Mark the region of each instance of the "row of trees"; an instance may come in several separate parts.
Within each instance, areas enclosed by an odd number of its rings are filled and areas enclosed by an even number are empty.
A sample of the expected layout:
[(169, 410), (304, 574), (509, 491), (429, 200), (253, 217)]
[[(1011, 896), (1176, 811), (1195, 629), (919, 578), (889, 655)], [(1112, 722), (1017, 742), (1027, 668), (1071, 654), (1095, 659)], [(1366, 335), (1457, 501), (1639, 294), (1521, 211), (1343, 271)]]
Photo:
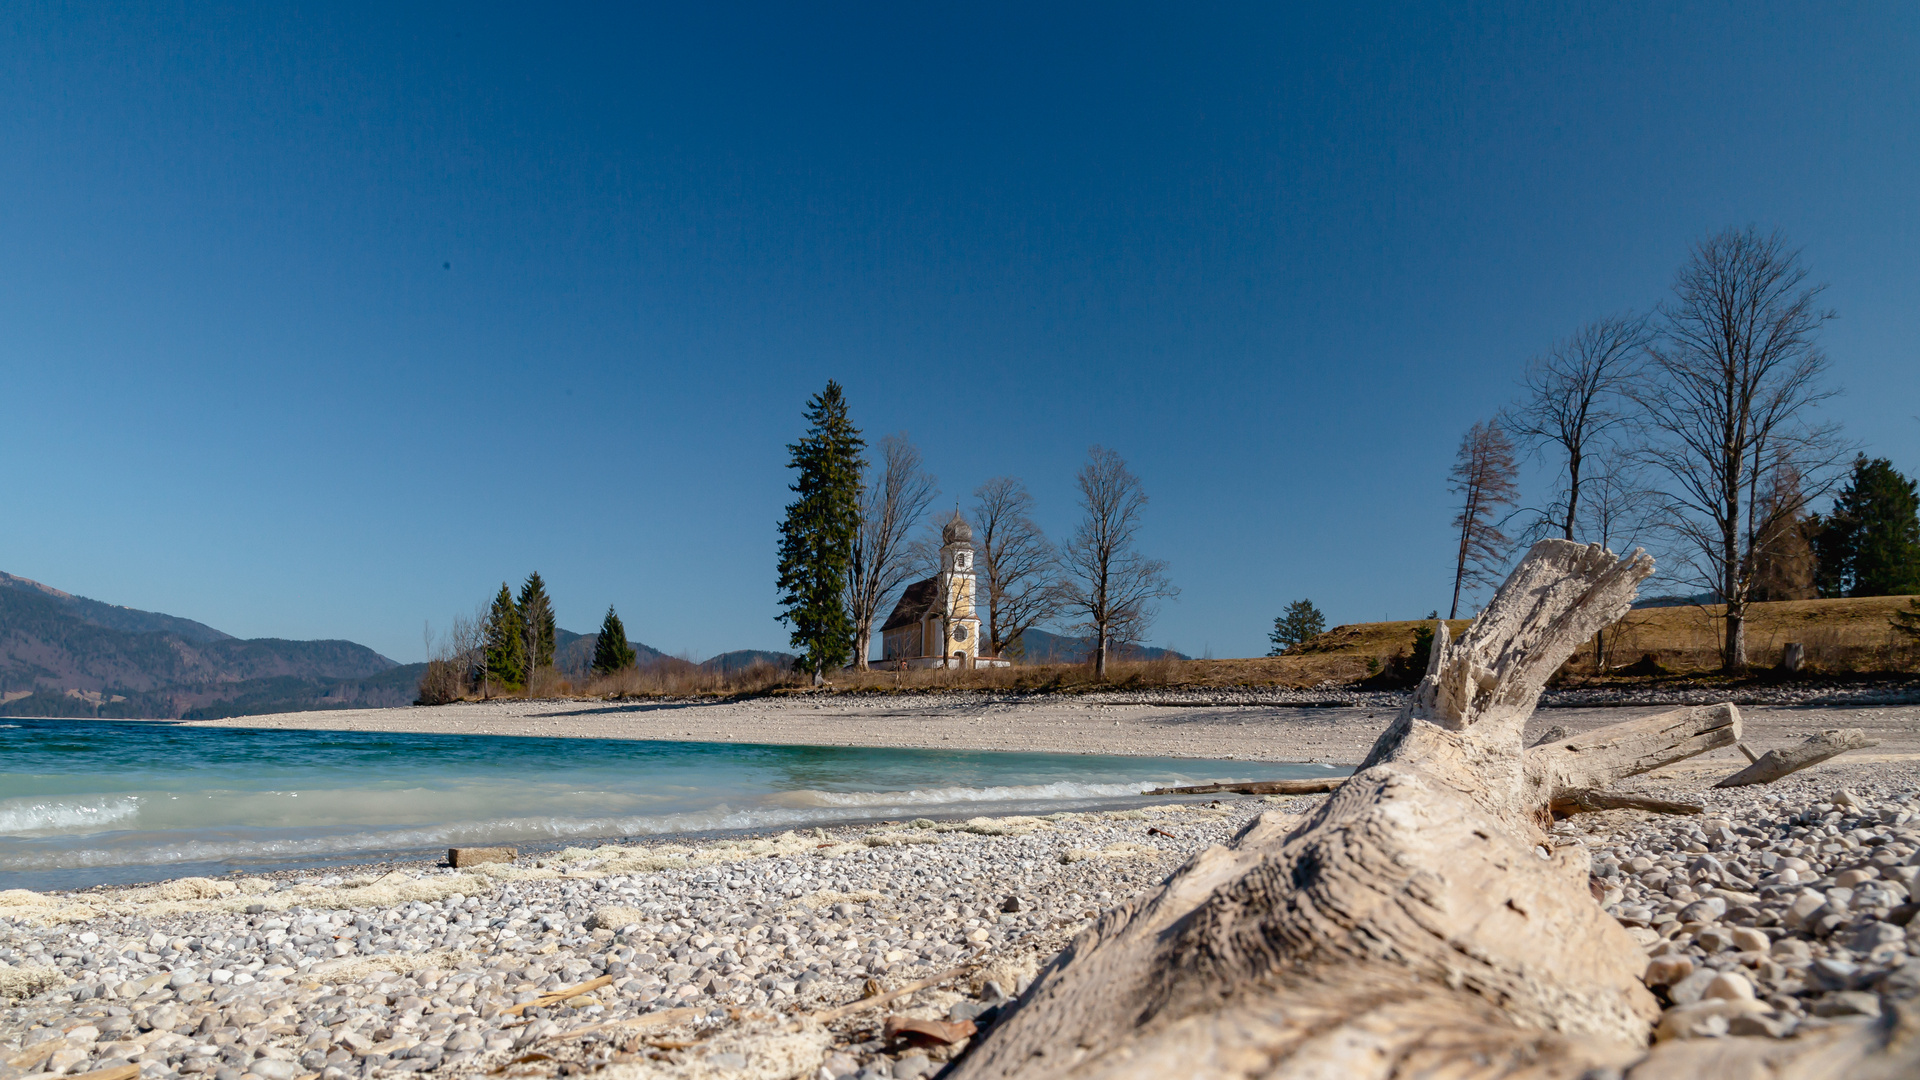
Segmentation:
[[(788, 447), (794, 497), (779, 528), (778, 588), (798, 667), (820, 683), (828, 671), (848, 666), (866, 670), (875, 630), (907, 583), (937, 571), (939, 543), (921, 530), (939, 487), (905, 433), (882, 437), (870, 468), (864, 437), (851, 420), (842, 387), (832, 381), (806, 405), (807, 433)], [(1016, 654), (1022, 634), (1037, 625), (1061, 618), (1091, 639), (1096, 673), (1103, 676), (1114, 645), (1141, 640), (1152, 621), (1155, 602), (1178, 594), (1166, 577), (1166, 563), (1142, 555), (1134, 545), (1148, 499), (1138, 479), (1115, 452), (1096, 445), (1076, 477), (1083, 516), (1070, 540), (1057, 548), (1033, 520), (1034, 500), (1020, 479), (996, 476), (975, 490), (971, 516), (986, 603), (986, 644), (994, 655)]]
[[(485, 696), (530, 690), (539, 672), (555, 668), (557, 629), (553, 608), (541, 575), (534, 571), (524, 581), (517, 596), (504, 581), (491, 602), (481, 604), (473, 616), (456, 617), (447, 635), (436, 643), (430, 627), (426, 634), (430, 658), (421, 682), (421, 701), (428, 703), (450, 702), (475, 691)], [(603, 620), (588, 669), (598, 675), (610, 674), (635, 665), (638, 653), (629, 642), (619, 616), (611, 605)]]
[[(1920, 520), (1915, 517), (1914, 487), (1885, 461), (1860, 458), (1829, 516), (1809, 515), (1808, 504), (1839, 486), (1853, 449), (1816, 410), (1834, 392), (1818, 331), (1835, 314), (1819, 302), (1825, 286), (1811, 285), (1800, 257), (1780, 236), (1748, 228), (1723, 231), (1698, 242), (1676, 276), (1670, 297), (1648, 314), (1619, 314), (1592, 322), (1529, 363), (1521, 399), (1497, 417), (1475, 424), (1464, 437), (1448, 481), (1456, 499), (1453, 618), (1465, 592), (1499, 581), (1516, 546), (1549, 535), (1619, 546), (1642, 542), (1661, 550), (1668, 580), (1695, 588), (1723, 606), (1722, 665), (1733, 671), (1747, 666), (1745, 620), (1752, 601), (1813, 596), (1920, 592)], [(1548, 460), (1554, 479), (1545, 505), (1520, 507), (1518, 467), (1522, 453)]]

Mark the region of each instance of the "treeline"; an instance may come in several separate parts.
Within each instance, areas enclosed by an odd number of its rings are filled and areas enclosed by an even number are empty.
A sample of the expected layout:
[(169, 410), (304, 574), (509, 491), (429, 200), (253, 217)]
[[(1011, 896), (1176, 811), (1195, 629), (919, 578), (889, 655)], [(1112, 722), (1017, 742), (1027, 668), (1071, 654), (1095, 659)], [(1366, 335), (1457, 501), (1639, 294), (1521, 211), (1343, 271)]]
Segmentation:
[[(862, 431), (853, 423), (842, 387), (831, 381), (806, 403), (806, 433), (788, 448), (794, 496), (779, 527), (777, 586), (798, 669), (818, 684), (835, 669), (867, 670), (874, 632), (908, 583), (938, 572), (938, 531), (923, 528), (939, 486), (905, 433), (882, 437), (871, 463)], [(1156, 613), (1156, 602), (1178, 594), (1166, 575), (1167, 563), (1140, 553), (1135, 542), (1148, 498), (1140, 481), (1113, 450), (1095, 445), (1076, 477), (1082, 518), (1066, 543), (1054, 545), (1033, 518), (1034, 501), (1021, 479), (999, 476), (975, 489), (971, 516), (985, 616), (985, 643), (992, 656), (1018, 657), (1022, 632), (1057, 621), (1089, 637), (1096, 676), (1103, 676), (1115, 645), (1142, 641)]]
[[(1454, 496), (1451, 618), (1475, 590), (1497, 583), (1522, 549), (1543, 536), (1599, 543), (1618, 550), (1645, 545), (1660, 556), (1662, 581), (1708, 604), (1722, 605), (1721, 666), (1733, 672), (1748, 666), (1745, 627), (1748, 604), (1762, 601), (1920, 593), (1920, 504), (1914, 483), (1884, 458), (1869, 458), (1817, 410), (1835, 392), (1819, 332), (1832, 317), (1800, 256), (1778, 233), (1762, 234), (1750, 228), (1725, 230), (1695, 244), (1669, 295), (1647, 312), (1604, 316), (1581, 327), (1528, 364), (1519, 401), (1467, 430), (1448, 479)], [(1547, 464), (1547, 487), (1531, 503), (1522, 501), (1519, 463), (1529, 455)], [(1831, 495), (1831, 510), (1821, 515), (1810, 506)]]
[[(535, 694), (559, 681), (555, 663), (557, 630), (552, 603), (539, 572), (529, 574), (516, 595), (505, 581), (491, 601), (480, 605), (473, 616), (456, 617), (449, 633), (436, 644), (429, 635), (430, 658), (419, 684), (419, 701), (423, 704), (438, 704), (474, 696), (485, 698), (501, 695)], [(635, 666), (637, 653), (627, 638), (623, 623), (610, 604), (601, 626), (587, 671), (597, 675), (610, 675)]]

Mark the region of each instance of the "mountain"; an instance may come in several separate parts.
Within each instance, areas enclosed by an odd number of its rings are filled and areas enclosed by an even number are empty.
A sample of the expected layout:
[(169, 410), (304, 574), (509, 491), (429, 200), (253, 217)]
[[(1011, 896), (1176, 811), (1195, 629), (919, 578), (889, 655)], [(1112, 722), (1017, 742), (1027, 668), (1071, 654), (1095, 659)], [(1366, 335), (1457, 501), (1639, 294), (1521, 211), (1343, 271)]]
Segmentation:
[[(1020, 638), (1023, 650), (1018, 662), (1031, 664), (1048, 663), (1088, 663), (1092, 656), (1092, 640), (1084, 637), (1061, 635), (1038, 629), (1027, 629)], [(1193, 659), (1177, 651), (1156, 647), (1132, 645), (1120, 645), (1111, 651), (1109, 658), (1128, 661), (1160, 659), (1164, 657), (1181, 660)]]
[(767, 664), (783, 669), (791, 669), (796, 657), (792, 654), (781, 652), (757, 650), (737, 650), (720, 654), (697, 665), (703, 670), (720, 672), (724, 674), (746, 669), (758, 664)]
[[(575, 675), (584, 674), (590, 668), (598, 639), (598, 633), (578, 634), (556, 627), (555, 636), (555, 666), (559, 671)], [(655, 660), (664, 658), (666, 654), (630, 638), (629, 644), (635, 651), (637, 664), (644, 665)]]
[(341, 640), (238, 639), (194, 620), (105, 604), (9, 574), (0, 574), (0, 714), (148, 718), (245, 714), (302, 709), (410, 704), (421, 665), (402, 666), (364, 646)]

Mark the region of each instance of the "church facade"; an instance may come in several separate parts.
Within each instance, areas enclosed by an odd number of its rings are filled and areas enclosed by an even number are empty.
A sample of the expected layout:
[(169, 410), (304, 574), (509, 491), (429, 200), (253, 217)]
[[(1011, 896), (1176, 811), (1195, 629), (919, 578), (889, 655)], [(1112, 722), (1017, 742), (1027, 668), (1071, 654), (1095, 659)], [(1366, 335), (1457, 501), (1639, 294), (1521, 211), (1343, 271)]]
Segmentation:
[(981, 623), (976, 602), (977, 588), (971, 527), (957, 514), (943, 527), (939, 574), (908, 586), (881, 631), (883, 658), (882, 665), (913, 668), (936, 667), (960, 668), (1008, 666), (1009, 662), (991, 654), (981, 638)]

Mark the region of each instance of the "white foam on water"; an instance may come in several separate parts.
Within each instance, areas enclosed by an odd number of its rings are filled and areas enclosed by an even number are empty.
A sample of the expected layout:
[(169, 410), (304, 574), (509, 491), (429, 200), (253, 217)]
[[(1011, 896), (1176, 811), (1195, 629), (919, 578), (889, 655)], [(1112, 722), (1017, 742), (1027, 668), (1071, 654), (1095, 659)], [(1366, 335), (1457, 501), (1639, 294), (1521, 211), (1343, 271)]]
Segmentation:
[(1059, 782), (1050, 784), (979, 788), (953, 787), (895, 792), (789, 792), (772, 798), (783, 805), (719, 806), (662, 814), (504, 817), (442, 824), (362, 829), (219, 828), (132, 830), (88, 836), (82, 844), (0, 844), (0, 872), (201, 862), (294, 860), (504, 842), (564, 842), (570, 839), (716, 832), (820, 825), (856, 819), (926, 812), (944, 806), (965, 807), (970, 813), (992, 803), (999, 812), (1046, 812), (1139, 794), (1153, 784), (1091, 784)]
[(71, 799), (42, 799), (22, 798), (0, 801), (0, 835), (13, 836), (74, 832), (93, 833), (131, 818), (139, 813), (141, 801), (137, 796)]

